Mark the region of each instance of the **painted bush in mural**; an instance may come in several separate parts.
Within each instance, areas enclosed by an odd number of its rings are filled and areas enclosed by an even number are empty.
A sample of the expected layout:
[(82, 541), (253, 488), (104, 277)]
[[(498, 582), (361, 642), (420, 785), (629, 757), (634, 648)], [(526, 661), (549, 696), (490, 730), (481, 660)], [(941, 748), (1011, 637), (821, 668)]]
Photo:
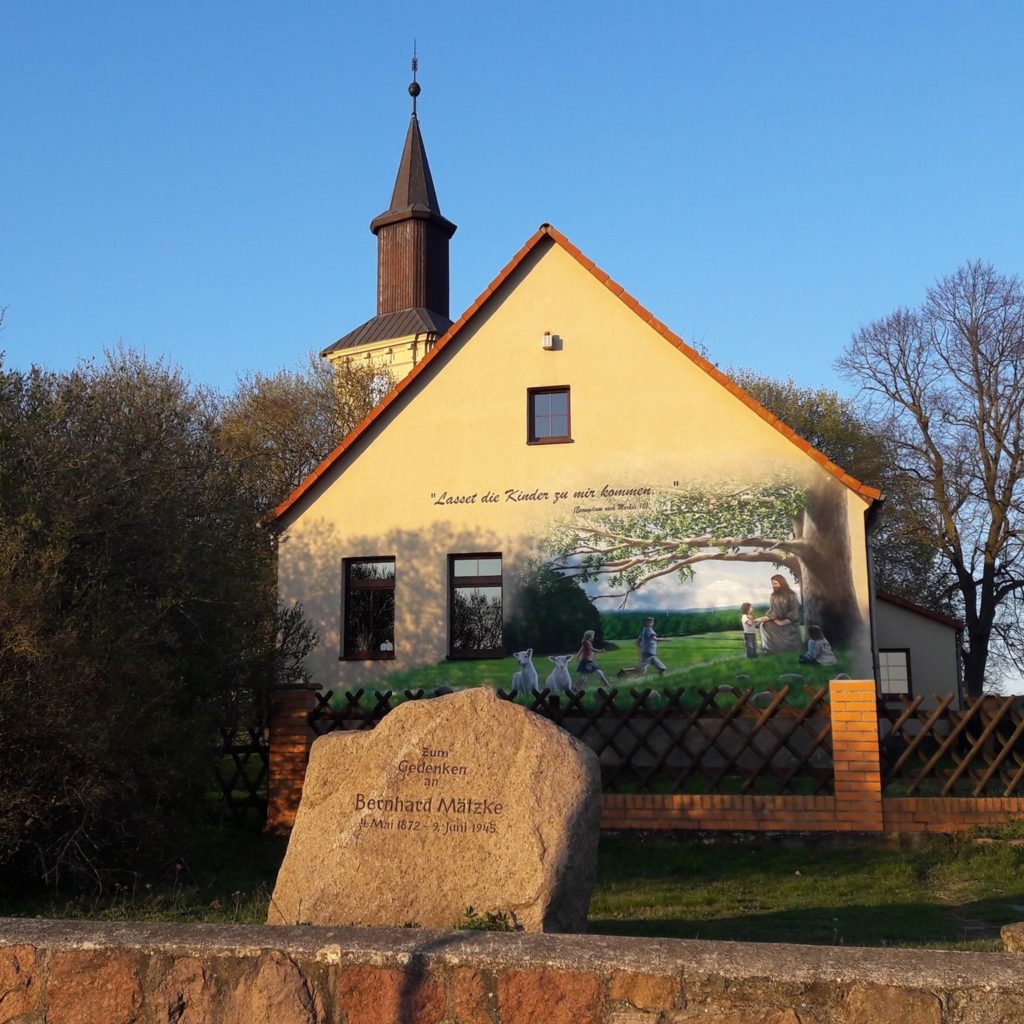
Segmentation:
[(571, 651), (577, 648), (585, 630), (594, 630), (597, 645), (603, 641), (601, 615), (574, 578), (557, 572), (549, 565), (534, 562), (530, 565), (521, 579), (514, 613), (505, 627), (505, 641), (508, 649), (515, 650), (530, 647), (542, 653)]
[[(699, 567), (712, 563), (759, 564), (786, 571), (799, 588), (805, 622), (818, 624), (833, 642), (849, 646), (862, 637), (864, 625), (855, 594), (844, 492), (830, 481), (810, 490), (788, 481), (773, 481), (755, 485), (712, 484), (652, 492), (644, 501), (625, 508), (576, 509), (576, 515), (557, 521), (544, 544), (544, 557), (553, 569), (584, 586), (593, 601), (606, 609), (645, 604), (644, 596), (669, 577), (682, 584), (692, 581)], [(768, 591), (768, 573), (757, 585)], [(764, 604), (769, 594), (758, 593)]]

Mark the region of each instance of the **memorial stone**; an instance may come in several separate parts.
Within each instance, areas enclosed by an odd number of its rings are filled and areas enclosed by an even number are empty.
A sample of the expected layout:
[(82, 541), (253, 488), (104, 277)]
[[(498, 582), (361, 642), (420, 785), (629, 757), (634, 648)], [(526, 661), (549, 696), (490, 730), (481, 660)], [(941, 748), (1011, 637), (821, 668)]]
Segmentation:
[(584, 931), (595, 875), (600, 813), (600, 776), (597, 755), (566, 732), (525, 708), (498, 698), (492, 689), (485, 687), (400, 705), (369, 732), (334, 732), (315, 740), (294, 826), (267, 915), (269, 924), (455, 927), (466, 924), (469, 906), (479, 917), (502, 914), (527, 931)]

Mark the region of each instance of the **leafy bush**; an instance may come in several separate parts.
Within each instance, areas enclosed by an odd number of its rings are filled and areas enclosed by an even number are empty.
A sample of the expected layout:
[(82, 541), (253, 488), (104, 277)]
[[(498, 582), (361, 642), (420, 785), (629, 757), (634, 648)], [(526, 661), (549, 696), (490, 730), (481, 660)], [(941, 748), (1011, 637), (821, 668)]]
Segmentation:
[(252, 700), (280, 673), (294, 674), (313, 637), (298, 611), (276, 612), (273, 542), (258, 525), (257, 507), (238, 466), (218, 447), (219, 403), (216, 396), (192, 387), (178, 371), (122, 351), (68, 373), (0, 371), (0, 623), (0, 877), (56, 880), (68, 873), (100, 879), (105, 871), (167, 857), (178, 833), (200, 815), (208, 782), (211, 744), (220, 718)]
[(508, 932), (523, 931), (522, 926), (518, 922), (514, 912), (486, 912), (482, 915), (471, 906), (468, 906), (464, 913), (464, 919), (457, 927), (462, 930)]

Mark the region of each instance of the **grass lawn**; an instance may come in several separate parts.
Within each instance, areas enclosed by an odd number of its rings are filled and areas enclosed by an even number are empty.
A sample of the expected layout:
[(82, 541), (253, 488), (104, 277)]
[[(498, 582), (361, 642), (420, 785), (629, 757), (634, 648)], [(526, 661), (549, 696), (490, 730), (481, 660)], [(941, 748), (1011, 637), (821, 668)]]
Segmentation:
[[(658, 654), (669, 671), (662, 677), (652, 668), (644, 677), (616, 677), (617, 670), (635, 667), (638, 661), (636, 647), (628, 642), (597, 656), (597, 663), (615, 688), (625, 691), (649, 687), (658, 689), (713, 688), (724, 685), (761, 690), (791, 684), (821, 687), (839, 673), (853, 674), (852, 660), (848, 652), (837, 650), (837, 666), (799, 665), (796, 654), (762, 655), (755, 659), (745, 658), (741, 631), (725, 631), (660, 639)], [(378, 689), (399, 693), (406, 690), (432, 690), (442, 685), (457, 688), (486, 685), (508, 691), (518, 665), (513, 657), (497, 659), (445, 661), (434, 665), (382, 675)], [(535, 655), (534, 661), (542, 688), (553, 666), (546, 655)], [(593, 691), (603, 684), (593, 676), (589, 676), (586, 690)], [(579, 679), (573, 671), (574, 685)], [(785, 676), (800, 676), (797, 680)]]
[[(907, 848), (878, 841), (797, 837), (777, 838), (622, 832), (603, 834), (599, 854), (599, 880), (591, 905), (591, 933), (726, 940), (997, 950), (1000, 925), (1024, 919), (1024, 847), (1001, 844), (979, 846), (968, 839), (930, 838)], [(201, 851), (180, 858), (151, 880), (128, 875), (108, 880), (104, 892), (0, 898), (0, 916), (84, 917), (112, 920), (159, 920), (262, 923), (285, 843), (244, 829), (220, 829), (205, 836)]]
[(834, 945), (920, 947), (982, 951), (1002, 949), (997, 933), (1003, 924), (1024, 919), (1024, 847), (999, 844), (980, 846), (968, 838), (933, 837), (906, 847), (880, 841), (796, 837), (738, 839), (621, 832), (602, 836), (598, 886), (591, 904), (590, 931), (605, 934)]

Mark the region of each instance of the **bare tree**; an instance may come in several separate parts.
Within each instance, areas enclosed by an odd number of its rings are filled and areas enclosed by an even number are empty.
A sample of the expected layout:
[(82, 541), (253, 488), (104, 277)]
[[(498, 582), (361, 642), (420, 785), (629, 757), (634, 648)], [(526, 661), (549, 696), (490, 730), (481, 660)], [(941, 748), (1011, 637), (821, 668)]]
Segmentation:
[(226, 400), (221, 417), (220, 444), (227, 455), (246, 471), (245, 475), (263, 514), (285, 498), (325, 458), (386, 394), (395, 383), (386, 370), (373, 366), (343, 364), (337, 369), (310, 351), (297, 370), (281, 370), (271, 375), (252, 373), (240, 377), (235, 393)]
[(905, 511), (909, 539), (938, 551), (952, 572), (966, 632), (962, 651), (965, 687), (971, 697), (981, 695), (992, 655), (1005, 656), (1019, 668), (1024, 667), (1024, 653), (1015, 641), (1016, 619), (1011, 613), (1024, 594), (1024, 544), (1022, 538), (1021, 502), (1024, 497), (1024, 286), (1018, 278), (999, 275), (992, 266), (974, 261), (934, 285), (918, 310), (900, 309), (858, 331), (836, 366), (847, 378), (859, 382), (876, 422), (893, 444), (893, 476), (910, 505)]
[(884, 513), (871, 535), (875, 584), (879, 590), (947, 615), (958, 614), (950, 596), (956, 589), (955, 579), (938, 550), (917, 540), (911, 519), (916, 501), (903, 494), (903, 482), (893, 475), (892, 443), (875, 424), (867, 420), (857, 402), (831, 389), (796, 385), (792, 378), (779, 380), (748, 369), (730, 370), (731, 378), (812, 445), (858, 479), (881, 489), (886, 497)]

